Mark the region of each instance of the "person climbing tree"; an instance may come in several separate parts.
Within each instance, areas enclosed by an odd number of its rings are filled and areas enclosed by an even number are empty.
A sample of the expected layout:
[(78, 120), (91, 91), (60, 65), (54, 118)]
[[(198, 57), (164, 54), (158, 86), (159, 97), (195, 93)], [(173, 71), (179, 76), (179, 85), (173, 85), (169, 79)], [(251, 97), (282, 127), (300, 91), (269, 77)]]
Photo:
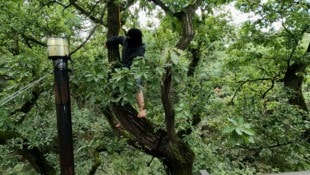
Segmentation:
[[(130, 28), (127, 33), (126, 36), (113, 36), (108, 39), (105, 44), (105, 48), (112, 49), (119, 44), (123, 46), (122, 53), (121, 66), (124, 67), (130, 68), (135, 58), (140, 57), (144, 58), (145, 50), (145, 45), (142, 41), (142, 31), (136, 28)], [(135, 80), (136, 82), (136, 99), (138, 104), (139, 110), (137, 117), (140, 118), (145, 118), (146, 116), (146, 111), (144, 103), (144, 97), (143, 90), (142, 81), (140, 78)]]

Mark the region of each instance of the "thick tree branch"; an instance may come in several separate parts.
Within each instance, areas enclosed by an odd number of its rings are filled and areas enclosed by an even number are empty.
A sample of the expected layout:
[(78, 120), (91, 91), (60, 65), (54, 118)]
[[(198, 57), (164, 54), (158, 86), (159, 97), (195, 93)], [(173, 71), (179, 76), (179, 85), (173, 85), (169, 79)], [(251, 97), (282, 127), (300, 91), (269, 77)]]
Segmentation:
[(303, 73), (304, 73), (308, 65), (309, 64), (303, 63), (294, 63), (294, 64), (288, 67), (284, 78), (284, 86), (291, 90), (293, 92), (289, 98), (289, 103), (293, 105), (297, 105), (299, 107), (303, 110), (307, 112), (309, 112), (302, 92), (302, 83), (304, 78), (302, 74)]
[(154, 4), (159, 6), (161, 8), (168, 14), (174, 15), (173, 14), (173, 13), (169, 7), (164, 4), (161, 0), (148, 0), (150, 1), (154, 3)]
[[(94, 26), (92, 30), (90, 32), (86, 38), (83, 42), (83, 43), (78, 46), (78, 47), (71, 52), (70, 51), (69, 57), (71, 57), (71, 55), (72, 55), (86, 44), (87, 42), (92, 36), (96, 30), (99, 25), (99, 24), (95, 26)], [(100, 15), (100, 19), (98, 20), (102, 21), (104, 16), (105, 10), (105, 8)]]
[(69, 57), (70, 57), (76, 52), (84, 46), (94, 33), (98, 26), (99, 25), (94, 26), (93, 28), (87, 37), (83, 42), (82, 44), (81, 44), (75, 49), (69, 53)]
[[(197, 48), (193, 48), (191, 49), (190, 50), (190, 51), (192, 55), (192, 60), (191, 60), (187, 74), (188, 77), (193, 77), (195, 72), (196, 67), (197, 67), (200, 60), (200, 50)], [(199, 46), (202, 43), (198, 43)]]
[(82, 14), (86, 16), (95, 23), (99, 24), (104, 25), (104, 22), (102, 18), (96, 18), (95, 16), (91, 15), (96, 6), (99, 6), (97, 5), (101, 2), (99, 1), (97, 1), (96, 4), (93, 5), (92, 11), (88, 11), (84, 9), (84, 8), (80, 6), (76, 3), (78, 1), (74, 0), (69, 0), (70, 4), (71, 5), (76, 9)]
[(171, 67), (167, 67), (166, 70), (165, 76), (164, 77), (163, 82), (161, 86), (161, 96), (164, 109), (165, 113), (165, 119), (166, 123), (167, 135), (168, 139), (174, 142), (176, 140), (175, 121), (175, 113), (171, 100), (170, 94), (172, 77), (171, 72)]
[[(43, 91), (43, 89), (36, 89), (32, 91), (32, 98), (23, 104), (22, 107), (11, 112), (10, 113), (11, 116), (19, 112), (26, 113), (28, 113), (34, 106), (39, 98), (39, 97)], [(21, 124), (24, 120), (26, 116), (25, 114), (23, 117), (18, 120), (16, 124)]]
[(21, 134), (15, 131), (0, 131), (0, 144), (5, 145), (3, 144), (7, 144), (7, 141), (11, 139), (17, 138), (21, 138), (24, 140), (22, 146), (22, 148), (18, 149), (17, 150), (17, 154), (19, 154), (23, 156), (23, 159), (26, 159), (35, 170), (39, 173), (43, 175), (54, 175), (55, 173), (55, 169), (49, 164), (45, 158), (44, 153), (43, 153), (36, 147), (31, 147), (30, 149), (27, 139), (22, 138)]
[(184, 11), (175, 14), (175, 15), (180, 21), (182, 25), (182, 35), (179, 41), (176, 46), (176, 48), (183, 50), (187, 49), (195, 34), (192, 20), (195, 14), (195, 11), (202, 2), (202, 0), (196, 0), (184, 9), (182, 10)]
[[(197, 0), (190, 4), (181, 11), (182, 12), (173, 13), (162, 1), (158, 0), (150, 0), (154, 3), (159, 6), (168, 14), (175, 17), (179, 20), (182, 25), (182, 34), (177, 44), (176, 43), (176, 48), (183, 50), (187, 49), (194, 36), (194, 31), (193, 22), (192, 20), (195, 14), (195, 11), (198, 7), (201, 4), (202, 0)], [(162, 102), (164, 106), (167, 134), (168, 138), (172, 140), (170, 141), (175, 141), (177, 136), (176, 137), (175, 124), (175, 114), (171, 100), (170, 94), (171, 87), (172, 71), (171, 67), (167, 67), (166, 72), (163, 79), (163, 83), (161, 89)], [(196, 65), (191, 65), (194, 66)]]
[(104, 22), (102, 18), (98, 18), (95, 16), (91, 14), (94, 13), (94, 12), (96, 8), (101, 1), (100, 0), (96, 1), (96, 3), (91, 7), (89, 11), (85, 9), (79, 5), (77, 4), (77, 0), (69, 0), (69, 4), (67, 5), (55, 0), (50, 0), (52, 1), (48, 1), (46, 4), (42, 3), (44, 7), (45, 6), (49, 6), (51, 4), (55, 3), (63, 7), (64, 9), (64, 10), (72, 6), (78, 11), (82, 14), (86, 16), (95, 23), (102, 25), (104, 25)]
[[(111, 0), (109, 0), (107, 3), (107, 21), (108, 19), (107, 28), (108, 26), (107, 38), (109, 38), (113, 36), (118, 36), (121, 27), (120, 18), (120, 12), (119, 8), (120, 8), (116, 2), (117, 1)], [(113, 49), (109, 49), (108, 52), (108, 60), (110, 64), (113, 64), (115, 62), (119, 62), (120, 58), (119, 47), (117, 46)]]
[(22, 34), (22, 36), (26, 42), (29, 47), (31, 48), (31, 46), (29, 42), (30, 41), (41, 46), (46, 47), (47, 47), (47, 44), (44, 42), (38, 40), (31, 36), (27, 36), (24, 34)]
[(56, 172), (52, 165), (50, 165), (48, 161), (46, 159), (44, 153), (43, 153), (36, 147), (30, 147), (30, 146), (27, 142), (27, 140), (25, 140), (23, 144), (22, 149), (18, 149), (17, 152), (17, 153), (22, 155), (24, 159), (28, 160), (32, 167), (39, 173), (43, 175), (54, 175)]
[(182, 25), (182, 34), (180, 39), (176, 46), (176, 48), (183, 50), (185, 50), (188, 46), (192, 40), (195, 34), (194, 31), (193, 24), (192, 20), (194, 15), (195, 15), (195, 11), (199, 6), (202, 2), (202, 0), (196, 0), (183, 9), (179, 12), (172, 12), (171, 9), (167, 6), (160, 0), (149, 0), (151, 1), (155, 4), (162, 8), (166, 13), (177, 18), (180, 22)]
[(101, 109), (101, 111), (104, 115), (111, 127), (115, 134), (119, 136), (121, 134), (119, 130), (115, 127), (118, 123), (118, 122), (114, 116), (112, 111), (111, 111), (110, 107), (106, 106), (105, 107), (101, 107), (100, 111)]
[(150, 121), (144, 118), (141, 118), (143, 119), (137, 117), (137, 112), (131, 105), (127, 104), (123, 106), (116, 104), (112, 104), (112, 109), (115, 115), (120, 122), (123, 128), (127, 130), (134, 138), (133, 140), (137, 141), (138, 142), (142, 145), (144, 145), (145, 149), (152, 150), (156, 149), (157, 147), (159, 137), (154, 133), (154, 127)]

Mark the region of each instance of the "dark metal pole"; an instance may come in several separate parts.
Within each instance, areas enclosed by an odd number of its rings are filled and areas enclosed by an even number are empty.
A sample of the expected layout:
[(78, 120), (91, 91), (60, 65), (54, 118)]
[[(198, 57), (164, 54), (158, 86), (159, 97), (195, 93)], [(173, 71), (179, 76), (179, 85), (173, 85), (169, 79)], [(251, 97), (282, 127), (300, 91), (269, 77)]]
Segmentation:
[(57, 37), (52, 37), (48, 39), (48, 45), (49, 59), (53, 59), (54, 71), (54, 79), (55, 99), (57, 118), (58, 139), (59, 149), (60, 163), (61, 171), (61, 175), (74, 175), (74, 159), (73, 152), (72, 129), (71, 115), (70, 98), (69, 86), (68, 65), (69, 53), (67, 40), (65, 38)]

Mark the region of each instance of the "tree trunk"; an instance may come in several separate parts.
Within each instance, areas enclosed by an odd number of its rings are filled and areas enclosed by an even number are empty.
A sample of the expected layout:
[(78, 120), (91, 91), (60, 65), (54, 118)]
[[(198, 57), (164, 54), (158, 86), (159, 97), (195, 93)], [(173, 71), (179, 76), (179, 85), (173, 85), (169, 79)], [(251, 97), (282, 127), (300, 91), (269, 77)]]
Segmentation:
[(56, 171), (55, 170), (51, 164), (46, 160), (44, 151), (40, 151), (38, 147), (34, 147), (30, 148), (27, 139), (23, 138), (22, 138), (21, 134), (15, 131), (0, 131), (0, 145), (6, 145), (8, 140), (18, 138), (23, 140), (23, 144), (21, 148), (17, 149), (16, 152), (17, 154), (22, 155), (22, 159), (23, 161), (27, 161), (37, 172), (43, 175), (54, 175)]
[(289, 102), (291, 105), (295, 105), (299, 107), (303, 110), (307, 112), (308, 112), (308, 109), (305, 100), (303, 96), (302, 89), (302, 84), (304, 77), (302, 74), (304, 73), (307, 67), (307, 64), (303, 63), (294, 63), (294, 64), (288, 67), (284, 78), (284, 86), (288, 89), (290, 94), (289, 98)]
[(193, 151), (180, 139), (174, 142), (169, 141), (164, 139), (160, 145), (159, 146), (159, 152), (165, 154), (165, 156), (163, 160), (163, 164), (165, 165), (166, 169), (166, 174), (169, 175), (192, 175), (193, 169), (193, 164), (195, 155)]
[[(117, 36), (119, 35), (120, 25), (120, 8), (118, 4), (117, 0), (107, 0), (107, 21), (108, 19), (107, 28), (108, 26), (107, 38), (111, 37), (112, 36)], [(108, 62), (112, 64), (120, 60), (119, 48), (118, 46), (113, 49), (109, 49), (108, 54)]]
[(52, 165), (50, 164), (49, 163), (46, 159), (43, 152), (40, 151), (38, 147), (29, 148), (29, 146), (26, 141), (23, 146), (22, 149), (18, 149), (17, 152), (18, 154), (22, 155), (24, 159), (26, 159), (35, 170), (39, 173), (43, 175), (54, 175), (56, 172)]
[(162, 130), (155, 132), (155, 128), (149, 120), (145, 119), (141, 119), (137, 118), (137, 112), (132, 106), (128, 104), (123, 106), (117, 104), (113, 104), (113, 110), (116, 117), (118, 118), (122, 125), (122, 129), (129, 132), (126, 137), (132, 140), (130, 140), (131, 145), (142, 150), (146, 153), (155, 157), (162, 161), (166, 171), (166, 175), (192, 175), (193, 168), (193, 164), (195, 155), (188, 145), (183, 142), (182, 140), (177, 138), (173, 141), (170, 140), (167, 135), (167, 132)]
[[(122, 105), (118, 103), (111, 103), (113, 115), (109, 115), (110, 119), (109, 120), (110, 124), (114, 124), (112, 117), (116, 117), (122, 126), (118, 129), (120, 133), (128, 139), (128, 143), (138, 149), (161, 160), (165, 168), (167, 175), (192, 175), (194, 158), (195, 154), (186, 143), (175, 134), (175, 125), (174, 127), (175, 119), (173, 105), (169, 95), (171, 87), (171, 67), (166, 69), (166, 73), (164, 76), (164, 81), (161, 92), (163, 105), (164, 105), (165, 113), (166, 131), (160, 130), (156, 130), (154, 124), (149, 120), (145, 118), (143, 119), (137, 118), (137, 111), (129, 104)], [(199, 0), (190, 5), (182, 12), (173, 15), (181, 21), (183, 30), (182, 35), (176, 47), (180, 49), (185, 50), (193, 38), (194, 34), (192, 19), (195, 10), (202, 1)], [(108, 18), (108, 37), (118, 34), (120, 28), (119, 11), (119, 7), (115, 0), (107, 0)], [(114, 48), (108, 50), (108, 57), (109, 63), (113, 64), (114, 62), (119, 60), (119, 52), (118, 48)], [(159, 0), (153, 0), (154, 3), (159, 5), (165, 9), (170, 10)], [(119, 93), (114, 93), (116, 97)]]

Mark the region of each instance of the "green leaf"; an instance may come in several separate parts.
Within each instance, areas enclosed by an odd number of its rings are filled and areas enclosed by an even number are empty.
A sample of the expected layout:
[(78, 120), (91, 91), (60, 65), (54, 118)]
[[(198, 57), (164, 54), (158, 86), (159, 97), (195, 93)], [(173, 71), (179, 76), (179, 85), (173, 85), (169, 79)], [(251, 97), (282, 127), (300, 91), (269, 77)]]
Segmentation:
[(173, 64), (176, 65), (177, 65), (179, 60), (179, 56), (173, 51), (175, 50), (171, 50), (169, 51), (170, 55), (169, 53), (170, 57), (170, 58)]
[(300, 44), (299, 44), (302, 48), (302, 53), (305, 53), (307, 50), (309, 46), (310, 42), (310, 33), (304, 33), (304, 34), (301, 41), (300, 40)]

